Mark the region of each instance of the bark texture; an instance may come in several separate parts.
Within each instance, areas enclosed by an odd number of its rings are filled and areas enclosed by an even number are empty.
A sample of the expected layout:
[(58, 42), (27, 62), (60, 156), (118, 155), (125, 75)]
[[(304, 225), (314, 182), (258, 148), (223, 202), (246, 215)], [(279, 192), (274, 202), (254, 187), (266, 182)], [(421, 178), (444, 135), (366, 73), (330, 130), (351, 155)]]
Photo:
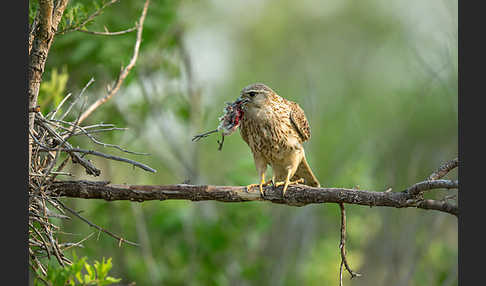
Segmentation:
[[(29, 38), (30, 43), (29, 44), (28, 92), (29, 102), (28, 110), (34, 110), (37, 105), (40, 83), (41, 83), (48, 54), (58, 27), (58, 26), (69, 0), (60, 0), (55, 2), (52, 0), (39, 0), (39, 10)], [(35, 112), (29, 112), (29, 130), (33, 130)], [(32, 139), (29, 136), (29, 167), (31, 164)]]
[[(158, 200), (162, 201), (171, 199), (197, 201), (203, 201), (212, 200), (222, 202), (268, 201), (274, 203), (296, 206), (318, 203), (342, 203), (369, 206), (379, 206), (401, 208), (412, 207), (442, 211), (458, 216), (459, 212), (458, 207), (445, 201), (425, 200), (415, 194), (416, 184), (409, 189), (399, 192), (381, 192), (341, 188), (318, 188), (301, 185), (290, 185), (283, 199), (282, 194), (282, 187), (276, 188), (269, 186), (264, 188), (264, 198), (261, 197), (257, 187), (248, 190), (243, 186), (189, 185), (185, 184), (167, 185), (119, 185), (106, 182), (78, 181), (58, 181), (53, 183), (50, 189), (54, 195), (68, 197), (90, 199), (103, 199), (108, 201), (125, 200), (142, 202), (152, 200)], [(457, 181), (439, 180), (436, 186), (427, 185), (431, 188), (457, 188)]]

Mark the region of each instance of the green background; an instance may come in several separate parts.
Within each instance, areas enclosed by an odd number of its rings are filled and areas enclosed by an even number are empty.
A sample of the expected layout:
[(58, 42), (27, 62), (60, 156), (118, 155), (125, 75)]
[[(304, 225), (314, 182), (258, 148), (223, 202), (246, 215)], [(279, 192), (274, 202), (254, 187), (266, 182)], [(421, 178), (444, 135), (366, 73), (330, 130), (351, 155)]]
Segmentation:
[[(193, 135), (216, 128), (225, 103), (236, 99), (244, 86), (256, 82), (265, 83), (282, 96), (298, 103), (304, 110), (311, 126), (312, 138), (305, 146), (307, 159), (323, 187), (342, 187), (381, 191), (389, 187), (400, 191), (430, 175), (440, 164), (457, 156), (458, 143), (457, 1), (340, 0), (326, 1), (242, 1), (198, 1), (152, 0), (147, 14), (138, 62), (116, 96), (93, 113), (83, 124), (112, 123), (129, 130), (100, 134), (97, 138), (133, 151), (146, 152), (151, 156), (138, 156), (95, 145), (87, 138), (74, 138), (73, 145), (125, 157), (142, 162), (158, 170), (155, 175), (123, 163), (90, 158), (103, 172), (99, 178), (88, 177), (76, 165), (68, 168), (77, 178), (107, 180), (119, 184), (176, 184), (188, 180), (193, 184), (247, 185), (258, 181), (251, 152), (238, 133), (226, 137), (222, 151), (217, 150), (217, 134), (195, 143), (191, 141)], [(60, 241), (77, 241), (95, 232), (75, 253), (79, 256), (88, 256), (90, 260), (113, 257), (111, 276), (122, 278), (122, 286), (134, 281), (139, 285), (337, 285), (339, 274), (339, 207), (334, 204), (311, 205), (299, 208), (259, 202), (233, 203), (172, 201), (135, 203), (72, 199), (63, 200), (93, 222), (142, 245), (138, 247), (123, 245), (76, 219), (59, 222), (66, 234), (59, 234)], [(348, 205), (347, 209), (348, 231), (347, 249), (350, 266), (364, 276), (352, 280), (344, 273), (344, 285), (457, 285), (457, 217), (434, 211)], [(49, 56), (40, 95), (42, 110), (45, 114), (68, 93), (78, 94), (92, 76), (96, 80), (86, 93), (89, 104), (104, 95), (106, 86), (115, 80), (121, 66), (129, 63), (136, 33), (110, 37), (72, 32), (56, 37)], [(122, 1), (110, 7), (87, 28), (94, 31), (128, 29), (138, 20), (144, 1)], [(70, 1), (64, 26), (72, 13), (74, 20), (93, 11), (93, 1)], [(456, 192), (439, 190), (425, 196), (439, 199)], [(458, 178), (456, 169), (446, 178)]]

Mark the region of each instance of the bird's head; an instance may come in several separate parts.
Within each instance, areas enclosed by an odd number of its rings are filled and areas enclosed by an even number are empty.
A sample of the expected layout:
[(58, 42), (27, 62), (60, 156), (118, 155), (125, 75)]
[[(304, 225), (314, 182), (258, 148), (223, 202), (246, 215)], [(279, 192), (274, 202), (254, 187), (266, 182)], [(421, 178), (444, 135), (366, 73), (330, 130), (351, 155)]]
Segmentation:
[(249, 85), (242, 89), (239, 100), (246, 102), (244, 104), (245, 108), (259, 108), (266, 104), (270, 100), (270, 96), (275, 93), (271, 88), (261, 83), (258, 83)]

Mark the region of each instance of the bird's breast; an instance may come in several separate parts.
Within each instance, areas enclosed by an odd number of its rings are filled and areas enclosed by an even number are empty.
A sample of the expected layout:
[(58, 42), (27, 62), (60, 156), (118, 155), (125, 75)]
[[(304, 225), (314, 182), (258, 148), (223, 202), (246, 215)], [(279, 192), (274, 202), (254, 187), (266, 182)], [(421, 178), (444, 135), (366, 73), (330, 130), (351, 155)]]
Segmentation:
[(297, 137), (295, 138), (289, 118), (284, 115), (277, 114), (272, 110), (262, 108), (246, 111), (242, 120), (240, 127), (246, 135), (246, 140), (253, 153), (257, 153), (262, 155), (267, 158), (268, 161), (273, 161), (280, 160), (293, 150), (300, 149), (301, 145)]

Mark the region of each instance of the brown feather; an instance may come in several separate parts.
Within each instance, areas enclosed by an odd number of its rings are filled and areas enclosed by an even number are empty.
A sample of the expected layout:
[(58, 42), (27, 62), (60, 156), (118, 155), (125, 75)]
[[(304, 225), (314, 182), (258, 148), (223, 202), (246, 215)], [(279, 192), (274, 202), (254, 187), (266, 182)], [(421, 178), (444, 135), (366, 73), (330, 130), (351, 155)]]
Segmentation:
[(306, 117), (303, 110), (302, 109), (297, 103), (289, 101), (290, 113), (290, 119), (300, 136), (304, 142), (310, 139), (311, 135), (310, 131), (310, 127)]

